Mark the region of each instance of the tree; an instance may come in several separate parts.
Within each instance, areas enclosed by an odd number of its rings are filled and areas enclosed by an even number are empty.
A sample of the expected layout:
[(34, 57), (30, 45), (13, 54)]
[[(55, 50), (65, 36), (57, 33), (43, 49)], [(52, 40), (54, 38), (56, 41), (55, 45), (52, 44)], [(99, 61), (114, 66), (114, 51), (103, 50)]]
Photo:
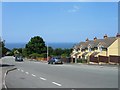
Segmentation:
[(10, 55), (14, 55), (14, 56), (18, 54), (22, 54), (22, 48), (13, 48), (10, 53)]
[(66, 53), (64, 53), (60, 56), (63, 58), (69, 57), (68, 56), (68, 54)]
[(45, 43), (41, 37), (37, 36), (33, 37), (32, 37), (28, 43), (27, 45), (26, 43), (25, 50), (27, 55), (29, 55), (34, 53), (43, 54), (41, 53), (46, 53), (46, 48)]
[(10, 51), (9, 49), (5, 47), (5, 40), (1, 41), (0, 42), (0, 50), (3, 50), (1, 51), (0, 51), (0, 55), (2, 51), (2, 56), (5, 56), (7, 52), (11, 52)]
[(60, 48), (56, 48), (53, 52), (53, 55), (57, 56), (61, 56), (61, 55), (63, 52), (64, 51)]
[(49, 56), (53, 55), (53, 51), (54, 51), (52, 47), (48, 47), (48, 56)]
[(27, 49), (25, 47), (24, 49), (23, 47), (22, 52), (23, 57), (28, 57)]
[(67, 55), (66, 56), (66, 57), (70, 57), (70, 55), (72, 51), (72, 49), (65, 49), (63, 50), (63, 54), (66, 54), (64, 55), (63, 56)]

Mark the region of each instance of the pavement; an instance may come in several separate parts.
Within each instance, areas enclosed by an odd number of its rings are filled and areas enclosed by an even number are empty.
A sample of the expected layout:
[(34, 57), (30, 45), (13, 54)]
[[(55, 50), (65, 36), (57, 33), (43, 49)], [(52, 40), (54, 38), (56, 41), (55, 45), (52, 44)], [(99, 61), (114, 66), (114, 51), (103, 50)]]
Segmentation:
[(14, 57), (10, 57), (4, 57), (2, 61), (11, 65), (15, 65), (15, 66), (17, 69), (9, 72), (6, 77), (6, 86), (9, 88), (118, 88), (118, 67), (116, 66), (109, 67), (105, 66), (92, 65), (76, 64), (72, 64), (54, 65), (49, 65), (45, 62), (34, 61), (30, 61), (26, 59), (25, 58), (24, 62), (15, 62)]
[(5, 79), (8, 72), (16, 68), (14, 66), (16, 65), (11, 65), (8, 63), (3, 63), (2, 60), (4, 58), (1, 58), (0, 61), (0, 89), (5, 88), (7, 88), (5, 83)]
[[(0, 89), (2, 89), (2, 67), (0, 67)], [(0, 58), (0, 63), (1, 65), (2, 61)]]

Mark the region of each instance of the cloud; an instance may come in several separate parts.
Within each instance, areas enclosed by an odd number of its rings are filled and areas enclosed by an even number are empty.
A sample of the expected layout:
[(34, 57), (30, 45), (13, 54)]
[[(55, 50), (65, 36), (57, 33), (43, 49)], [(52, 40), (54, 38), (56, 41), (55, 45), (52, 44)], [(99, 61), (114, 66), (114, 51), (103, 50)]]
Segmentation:
[(75, 5), (71, 8), (73, 9), (69, 9), (68, 12), (72, 13), (73, 12), (78, 12), (80, 8), (79, 6)]

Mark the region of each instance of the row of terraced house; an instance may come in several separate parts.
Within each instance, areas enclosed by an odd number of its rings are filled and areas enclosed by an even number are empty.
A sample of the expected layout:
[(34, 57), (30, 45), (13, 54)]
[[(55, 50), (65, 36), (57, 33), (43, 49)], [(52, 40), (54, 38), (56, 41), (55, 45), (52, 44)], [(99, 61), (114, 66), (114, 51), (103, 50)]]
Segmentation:
[(119, 63), (120, 61), (120, 35), (118, 32), (117, 35), (114, 37), (109, 37), (105, 34), (102, 39), (98, 39), (96, 36), (93, 40), (89, 40), (88, 37), (85, 42), (81, 42), (75, 45), (74, 44), (73, 50), (71, 54), (72, 61), (73, 63), (77, 63), (78, 60), (86, 61), (86, 63)]

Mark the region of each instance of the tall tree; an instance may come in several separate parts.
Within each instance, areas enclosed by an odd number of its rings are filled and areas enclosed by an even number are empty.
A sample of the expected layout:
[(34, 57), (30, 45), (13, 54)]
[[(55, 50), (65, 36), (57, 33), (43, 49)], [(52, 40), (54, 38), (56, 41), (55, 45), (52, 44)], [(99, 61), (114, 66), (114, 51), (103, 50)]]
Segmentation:
[(61, 55), (63, 52), (64, 51), (60, 48), (56, 48), (55, 50), (54, 48), (53, 55), (57, 56), (61, 56)]
[(43, 37), (38, 36), (32, 37), (28, 43), (28, 45), (27, 43), (25, 48), (27, 49), (24, 49), (28, 52), (26, 52), (28, 56), (29, 55), (34, 53), (43, 54), (41, 53), (46, 53), (46, 48), (44, 40), (41, 38)]
[[(0, 41), (0, 57), (1, 57), (1, 55), (3, 56), (5, 56), (8, 51), (11, 51), (9, 49), (5, 47), (5, 40), (2, 41)], [(2, 53), (2, 54), (1, 54)]]

